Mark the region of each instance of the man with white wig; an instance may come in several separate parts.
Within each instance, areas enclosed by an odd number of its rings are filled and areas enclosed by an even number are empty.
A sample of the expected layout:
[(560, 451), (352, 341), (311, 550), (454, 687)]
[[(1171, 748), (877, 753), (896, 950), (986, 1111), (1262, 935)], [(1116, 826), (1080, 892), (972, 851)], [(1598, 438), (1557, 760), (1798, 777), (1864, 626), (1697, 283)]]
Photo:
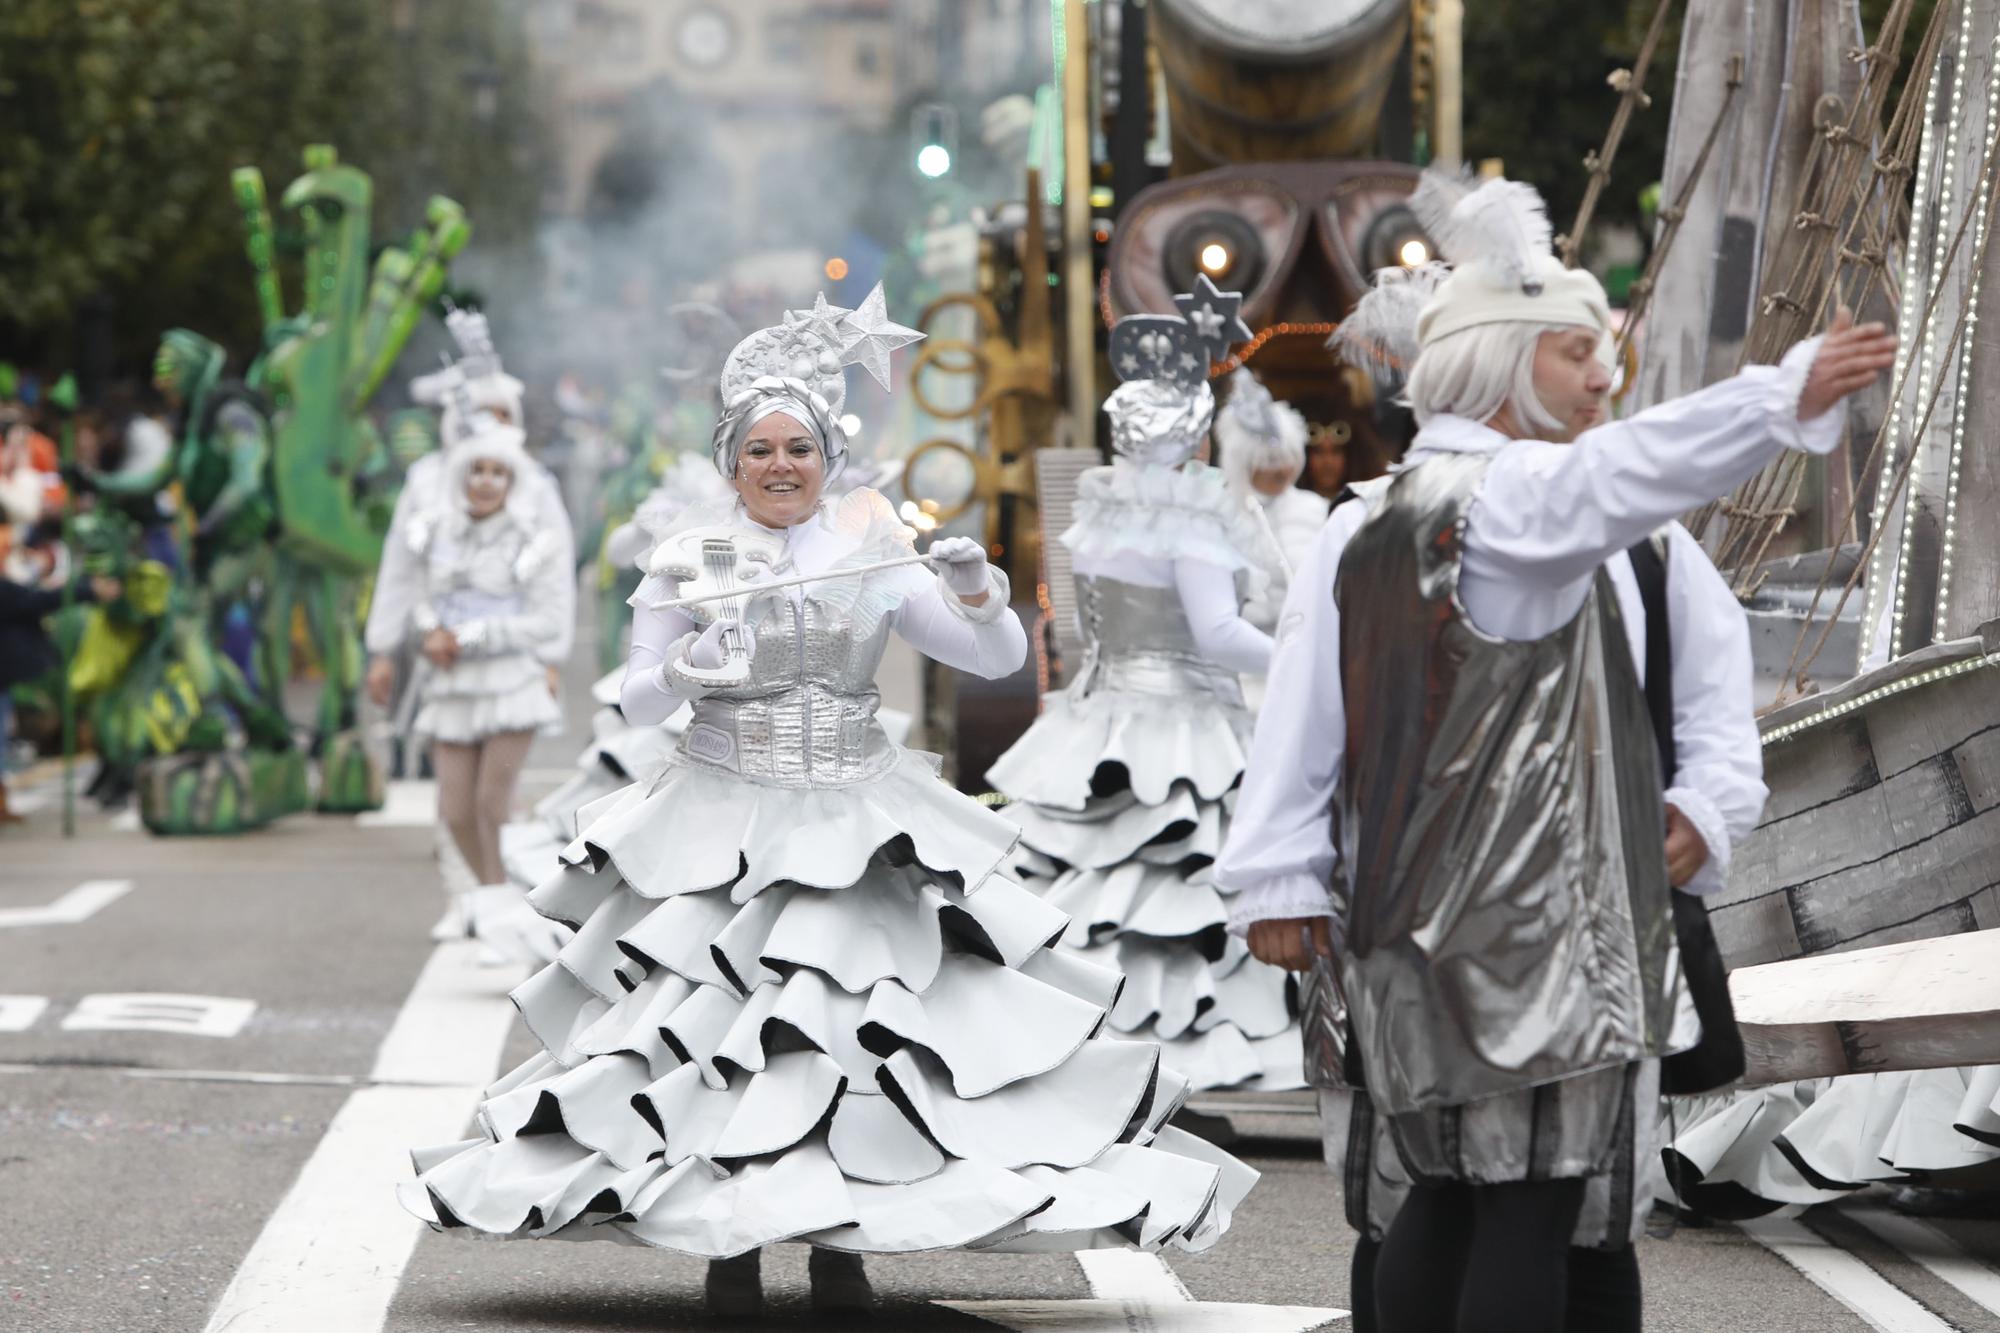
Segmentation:
[[(1719, 888), (1731, 841), (1753, 825), (1764, 796), (1748, 696), (1748, 638), (1720, 580), (1673, 516), (1728, 492), (1789, 448), (1825, 454), (1841, 439), (1841, 401), (1893, 362), (1895, 338), (1840, 311), (1829, 331), (1783, 359), (1619, 422), (1607, 419), (1609, 306), (1596, 279), (1553, 258), (1548, 222), (1532, 189), (1499, 179), (1478, 187), (1434, 175), (1414, 203), (1453, 268), (1384, 274), (1341, 340), (1358, 360), (1409, 365), (1406, 395), (1421, 429), (1391, 476), (1352, 487), (1297, 572), (1280, 618), (1267, 702), (1216, 879), (1234, 891), (1230, 924), (1260, 959), (1303, 971), (1325, 958), (1347, 1012), (1344, 1074), (1359, 1082), (1346, 1181), (1351, 1221), (1383, 1242), (1357, 1252), (1354, 1299), (1361, 1330), (1615, 1330), (1639, 1327), (1637, 1170), (1650, 1154), (1660, 1059), (1692, 1040), (1674, 1019), (1672, 892)], [(1649, 621), (1671, 642), (1671, 705), (1663, 714), (1641, 685)], [(1623, 554), (1654, 539), (1669, 590), (1660, 615)], [(1671, 742), (1655, 748), (1654, 717)]]

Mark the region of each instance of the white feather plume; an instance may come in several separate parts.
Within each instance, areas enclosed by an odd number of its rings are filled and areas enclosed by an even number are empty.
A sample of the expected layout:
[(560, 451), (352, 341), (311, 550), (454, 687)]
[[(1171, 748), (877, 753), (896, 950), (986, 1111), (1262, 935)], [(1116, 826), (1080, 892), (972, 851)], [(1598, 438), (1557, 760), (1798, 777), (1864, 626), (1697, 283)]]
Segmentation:
[(1476, 183), (1462, 174), (1428, 170), (1410, 201), (1412, 208), (1445, 257), (1457, 264), (1484, 262), (1498, 270), (1509, 282), (1526, 286), (1537, 282), (1537, 269), (1551, 254), (1554, 233), (1542, 199), (1533, 186), (1499, 177)]
[(1434, 261), (1412, 269), (1396, 267), (1379, 270), (1373, 286), (1331, 336), (1327, 344), (1344, 362), (1367, 371), (1380, 391), (1390, 390), (1404, 379), (1418, 352), (1417, 322), (1423, 308), (1450, 274), (1448, 265)]

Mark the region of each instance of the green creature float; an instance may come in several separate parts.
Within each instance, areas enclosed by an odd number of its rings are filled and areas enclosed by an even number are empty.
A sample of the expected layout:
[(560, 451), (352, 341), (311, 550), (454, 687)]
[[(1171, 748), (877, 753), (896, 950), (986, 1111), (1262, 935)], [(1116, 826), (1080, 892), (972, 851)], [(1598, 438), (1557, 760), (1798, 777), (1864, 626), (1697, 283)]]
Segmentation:
[[(99, 494), (149, 503), (163, 490), (178, 487), (190, 563), (163, 613), (175, 626), (158, 635), (173, 663), (148, 672), (156, 695), (171, 674), (190, 717), (185, 726), (146, 734), (137, 768), (142, 820), (158, 833), (219, 833), (251, 828), (305, 807), (305, 755), (271, 718), (285, 718), (283, 691), (292, 674), (292, 622), (302, 611), (322, 681), (310, 738), (322, 772), (317, 809), (334, 814), (380, 807), (383, 781), (355, 723), (361, 666), (355, 611), (360, 587), (377, 563), (387, 511), (377, 484), (392, 474), (382, 441), (364, 411), (444, 283), (448, 264), (467, 242), (471, 229), (458, 204), (433, 197), (424, 228), (368, 265), (372, 185), (366, 173), (340, 163), (333, 148), (317, 144), (304, 153), (305, 173), (286, 189), (280, 204), (298, 213), (305, 240), (303, 310), (286, 315), (274, 262), (273, 230), (263, 179), (253, 167), (233, 173), (265, 327), (261, 353), (240, 383), (226, 380), (224, 350), (200, 334), (177, 328), (163, 336), (154, 381), (178, 412), (178, 435), (166, 460), (149, 474), (91, 478)], [(233, 671), (209, 670), (222, 619), (236, 606), (250, 610), (256, 624), (255, 692)]]

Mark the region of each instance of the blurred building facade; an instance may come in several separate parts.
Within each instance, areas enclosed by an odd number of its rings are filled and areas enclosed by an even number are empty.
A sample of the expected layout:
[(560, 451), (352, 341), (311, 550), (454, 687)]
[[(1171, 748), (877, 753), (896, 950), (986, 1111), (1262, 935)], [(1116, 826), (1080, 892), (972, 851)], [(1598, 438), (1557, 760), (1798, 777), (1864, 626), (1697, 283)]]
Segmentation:
[[(1013, 87), (1049, 65), (1049, 29), (1047, 0), (531, 0), (527, 13), (530, 40), (561, 163), (548, 208), (557, 216), (580, 217), (591, 212), (605, 162), (634, 135), (634, 124), (699, 117), (708, 156), (723, 167), (729, 189), (712, 205), (738, 212), (754, 211), (768, 196), (770, 181), (790, 178), (826, 139), (841, 132), (902, 134), (898, 119), (913, 100), (946, 88), (961, 99)], [(804, 123), (815, 124), (817, 142), (798, 133)]]

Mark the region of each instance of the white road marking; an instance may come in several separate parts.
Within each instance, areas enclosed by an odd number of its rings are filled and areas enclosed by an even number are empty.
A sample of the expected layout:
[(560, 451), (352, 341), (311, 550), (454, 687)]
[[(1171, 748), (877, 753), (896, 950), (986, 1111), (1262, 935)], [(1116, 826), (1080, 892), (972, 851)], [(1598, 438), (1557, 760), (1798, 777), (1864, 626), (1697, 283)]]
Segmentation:
[(1166, 1303), (1189, 1302), (1192, 1298), (1178, 1276), (1158, 1255), (1135, 1250), (1101, 1249), (1076, 1252), (1074, 1256), (1088, 1281), (1093, 1297), (1104, 1300)]
[(940, 1301), (934, 1303), (1025, 1333), (1304, 1333), (1345, 1317), (1346, 1311), (1320, 1308), (1196, 1302), (1171, 1267), (1156, 1254), (1120, 1249), (1076, 1251), (1075, 1258), (1090, 1285), (1092, 1300)]
[(479, 966), (475, 941), (451, 941), (435, 949), (378, 1053), (372, 1077), (378, 1081), (458, 1080), (445, 1086), (371, 1086), (352, 1093), (254, 1243), (206, 1325), (206, 1333), (368, 1333), (381, 1327), (423, 1225), (398, 1204), (392, 1185), (407, 1176), (409, 1149), (460, 1137), (485, 1085), (493, 1079), (513, 1012), (490, 969)]
[(253, 1000), (221, 997), (148, 993), (85, 995), (60, 1025), (64, 1031), (145, 1031), (216, 1038), (232, 1038), (239, 1033), (258, 1008)]
[(1795, 1219), (1767, 1218), (1737, 1223), (1740, 1229), (1785, 1261), (1880, 1333), (1954, 1333), (1953, 1328), (1855, 1256), (1841, 1250)]
[(56, 925), (77, 925), (133, 889), (133, 880), (89, 880), (69, 890), (44, 907), (0, 909), (0, 929)]
[(1948, 1234), (1928, 1222), (1872, 1205), (1840, 1208), (1840, 1215), (1856, 1222), (1992, 1314), (2000, 1315), (2000, 1274), (1967, 1254)]
[(381, 810), (362, 813), (354, 817), (356, 825), (363, 828), (400, 827), (426, 827), (436, 823), (436, 788), (434, 782), (427, 780), (392, 780), (387, 784), (384, 805)]
[(21, 1032), (31, 1027), (48, 1007), (50, 1002), (47, 997), (27, 995), (0, 995), (0, 1032)]
[(1305, 1333), (1346, 1317), (1347, 1312), (1335, 1309), (1185, 1301), (1160, 1303), (1092, 1299), (1088, 1300), (966, 1301), (937, 1301), (932, 1303), (1023, 1333)]

